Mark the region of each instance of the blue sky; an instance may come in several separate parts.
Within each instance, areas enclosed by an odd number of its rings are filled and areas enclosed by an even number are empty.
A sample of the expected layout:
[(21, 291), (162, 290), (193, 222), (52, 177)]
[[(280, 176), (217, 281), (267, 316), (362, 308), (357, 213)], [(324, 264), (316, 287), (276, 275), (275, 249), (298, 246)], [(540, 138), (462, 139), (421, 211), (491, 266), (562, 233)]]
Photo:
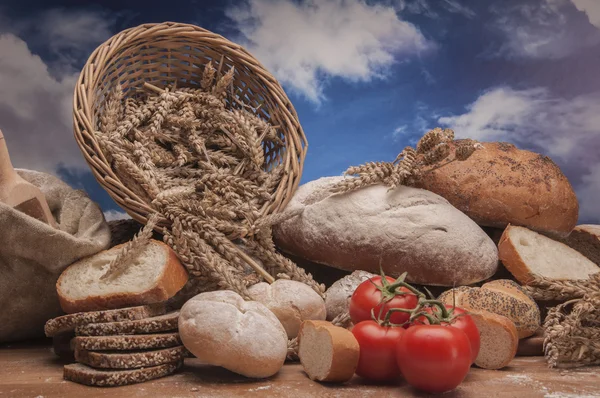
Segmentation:
[(0, 127), (6, 136), (16, 166), (54, 172), (74, 186), (86, 189), (112, 218), (120, 211), (93, 179), (72, 137), (71, 105), (74, 82), (86, 59), (97, 45), (122, 29), (150, 22), (174, 21), (198, 24), (245, 46), (278, 77), (295, 106), (310, 144), (302, 182), (329, 175), (339, 175), (349, 166), (369, 161), (390, 160), (431, 127), (441, 126), (454, 128), (458, 136), (488, 141), (501, 140), (551, 156), (567, 175), (580, 198), (580, 223), (600, 223), (600, 211), (596, 204), (600, 195), (600, 0), (388, 0), (379, 2), (354, 0), (304, 1), (249, 0), (245, 1), (200, 1), (178, 2), (142, 1), (85, 3), (78, 1), (4, 1), (0, 6)]

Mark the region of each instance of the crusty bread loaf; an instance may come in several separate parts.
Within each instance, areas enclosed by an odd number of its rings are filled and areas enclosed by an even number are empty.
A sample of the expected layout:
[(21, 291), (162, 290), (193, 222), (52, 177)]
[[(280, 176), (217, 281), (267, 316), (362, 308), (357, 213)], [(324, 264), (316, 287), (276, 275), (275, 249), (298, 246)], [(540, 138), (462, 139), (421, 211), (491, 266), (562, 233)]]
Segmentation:
[(169, 375), (173, 373), (183, 365), (183, 361), (176, 362), (152, 367), (129, 370), (98, 370), (82, 364), (73, 364), (65, 365), (63, 375), (64, 379), (86, 385), (103, 387), (120, 386), (139, 383)]
[(522, 289), (516, 282), (509, 280), (495, 280), (484, 284), (481, 288), (467, 287), (462, 287), (447, 291), (438, 298), (446, 304), (452, 304), (452, 291), (456, 292), (455, 297), (455, 306), (470, 310), (484, 310), (504, 316), (510, 319), (515, 325), (518, 331), (519, 338), (524, 338), (532, 335), (537, 331), (540, 326), (541, 319), (539, 307), (533, 299), (525, 293)]
[[(497, 269), (497, 248), (488, 236), (470, 219), (440, 196), (425, 190), (402, 186), (390, 191), (384, 185), (374, 185), (344, 194), (331, 195), (330, 190), (335, 184), (342, 181), (344, 177), (328, 177), (309, 182), (299, 187), (289, 203), (288, 208), (304, 208), (302, 215), (283, 222), (274, 227), (273, 234), (277, 247), (284, 251), (318, 263), (351, 271), (359, 269), (379, 274), (381, 265), (386, 275), (396, 277), (408, 271), (407, 281), (417, 284), (451, 286), (475, 283), (491, 277)], [(326, 198), (310, 205), (312, 198), (322, 196)]]
[(358, 286), (364, 281), (376, 275), (362, 270), (357, 270), (333, 283), (327, 290), (325, 296), (325, 302), (327, 313), (327, 320), (331, 321), (341, 314), (348, 313), (349, 309), (349, 302), (350, 298)]
[(253, 301), (246, 301), (237, 293), (225, 290), (202, 293), (189, 300), (180, 310), (179, 327), (182, 342), (188, 350), (204, 363), (223, 367), (233, 372), (252, 378), (263, 378), (272, 376), (278, 372), (284, 364), (287, 354), (287, 335), (281, 323), (273, 313), (261, 303)]
[(114, 310), (87, 312), (76, 313), (62, 316), (48, 320), (45, 325), (45, 332), (46, 336), (51, 337), (59, 333), (73, 331), (79, 326), (93, 323), (116, 322), (130, 320), (137, 320), (161, 315), (165, 313), (165, 305), (161, 303), (151, 305), (125, 308)]
[(529, 151), (517, 149), (514, 145), (505, 143), (483, 143), (483, 149), (475, 151), (467, 161), (453, 162), (439, 168), (424, 169), (427, 178), (418, 179), (417, 186), (434, 192), (445, 198), (457, 208), (465, 213), (480, 225), (499, 228), (504, 228), (509, 224), (525, 226), (534, 230), (563, 237), (569, 234), (577, 222), (579, 208), (577, 198), (569, 182), (556, 164), (549, 158)]
[(179, 311), (175, 311), (161, 316), (130, 321), (99, 323), (93, 323), (77, 327), (76, 334), (82, 336), (100, 336), (117, 335), (140, 334), (148, 334), (171, 331), (176, 331), (178, 323)]
[(568, 237), (561, 241), (581, 253), (597, 265), (600, 266), (600, 225), (594, 225), (586, 224), (584, 225), (580, 225), (575, 228)]
[(475, 322), (480, 333), (480, 350), (475, 362), (476, 366), (486, 369), (500, 369), (508, 365), (516, 355), (519, 340), (516, 328), (513, 322), (509, 319), (503, 316), (486, 311), (469, 310), (469, 313)]
[(295, 338), (298, 334), (301, 325), (304, 320), (325, 320), (326, 316), (326, 310), (324, 301), (319, 294), (306, 284), (297, 281), (280, 279), (271, 284), (265, 282), (257, 283), (249, 288), (248, 292), (252, 300), (259, 302), (263, 304), (276, 315), (286, 331), (288, 338)]
[(164, 348), (177, 346), (182, 344), (178, 333), (165, 333), (161, 334), (135, 335), (99, 336), (78, 336), (73, 339), (73, 345), (76, 350), (105, 351), (116, 350), (138, 350)]
[(503, 234), (499, 246), (499, 256), (503, 264), (520, 283), (529, 284), (536, 275), (559, 280), (586, 279), (592, 274), (600, 272), (600, 268), (593, 262), (577, 251), (560, 242), (554, 240), (523, 227), (508, 226)]
[(65, 312), (69, 313), (110, 309), (161, 302), (171, 298), (184, 286), (188, 279), (187, 271), (181, 263), (172, 249), (160, 241), (152, 240), (147, 246), (116, 275), (105, 279), (101, 279), (107, 270), (110, 263), (118, 254), (123, 245), (118, 246), (83, 259), (71, 265), (62, 273), (57, 282), (57, 290), (61, 307)]
[(77, 362), (82, 363), (95, 368), (120, 369), (127, 369), (144, 368), (166, 364), (181, 361), (186, 357), (187, 351), (182, 345), (174, 347), (156, 350), (124, 352), (99, 352), (77, 349), (75, 351), (75, 358)]
[(298, 355), (305, 371), (310, 379), (325, 382), (345, 382), (352, 378), (358, 365), (360, 350), (359, 344), (354, 336), (349, 330), (336, 326), (326, 321), (305, 321), (302, 325), (299, 336), (299, 350)]

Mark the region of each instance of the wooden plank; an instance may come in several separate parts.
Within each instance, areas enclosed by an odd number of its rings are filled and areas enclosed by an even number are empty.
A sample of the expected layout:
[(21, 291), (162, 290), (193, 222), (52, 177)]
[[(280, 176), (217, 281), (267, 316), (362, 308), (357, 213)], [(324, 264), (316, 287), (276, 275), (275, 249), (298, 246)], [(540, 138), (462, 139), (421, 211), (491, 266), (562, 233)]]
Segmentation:
[[(385, 397), (392, 396), (415, 397), (421, 396), (402, 381), (388, 385), (374, 385), (355, 377), (348, 383), (341, 385), (327, 385), (314, 382), (307, 378), (299, 364), (286, 364), (280, 373), (271, 379), (261, 380), (250, 380), (219, 368), (201, 364), (197, 359), (188, 359), (183, 370), (172, 376), (136, 385), (113, 388), (102, 388), (82, 386), (62, 379), (62, 367), (65, 363), (52, 354), (48, 340), (41, 342), (0, 346), (0, 397), (106, 397), (137, 397), (158, 396), (181, 397), (258, 397), (263, 396), (288, 398), (313, 397)], [(455, 391), (443, 397), (555, 397), (600, 396), (600, 368), (583, 368), (572, 370), (548, 370), (542, 357), (524, 357), (515, 359), (509, 368), (498, 371), (492, 371), (473, 368), (461, 386)]]

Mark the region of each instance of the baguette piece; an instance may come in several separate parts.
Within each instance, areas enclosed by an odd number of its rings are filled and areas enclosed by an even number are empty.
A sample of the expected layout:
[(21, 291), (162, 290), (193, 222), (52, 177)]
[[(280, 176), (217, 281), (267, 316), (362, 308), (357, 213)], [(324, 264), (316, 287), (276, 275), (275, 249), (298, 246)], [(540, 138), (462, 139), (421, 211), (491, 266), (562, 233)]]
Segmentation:
[(183, 365), (183, 361), (180, 361), (152, 367), (130, 370), (100, 370), (92, 368), (82, 364), (70, 364), (64, 366), (63, 376), (65, 380), (71, 381), (90, 386), (108, 387), (115, 386), (120, 386), (139, 383), (169, 375), (173, 373)]
[(48, 320), (45, 325), (45, 333), (47, 337), (51, 337), (63, 332), (73, 331), (76, 327), (93, 323), (97, 323), (114, 322), (130, 320), (136, 320), (153, 317), (164, 314), (166, 310), (163, 302), (151, 305), (132, 307), (112, 310), (76, 313), (62, 316)]
[(479, 311), (471, 310), (469, 313), (477, 326), (480, 333), (480, 351), (475, 361), (475, 365), (481, 368), (488, 369), (500, 369), (508, 365), (516, 355), (519, 341), (517, 330), (513, 322), (506, 317), (486, 311)]
[(108, 350), (135, 350), (152, 349), (174, 347), (182, 344), (178, 333), (167, 333), (163, 334), (137, 335), (101, 336), (78, 336), (73, 339), (73, 345), (76, 350), (107, 351)]
[(94, 323), (77, 327), (76, 334), (80, 336), (100, 336), (117, 335), (140, 334), (150, 334), (159, 332), (176, 331), (178, 327), (179, 310), (164, 315), (137, 320), (116, 322), (100, 323)]
[(75, 357), (76, 361), (90, 366), (96, 368), (121, 369), (130, 369), (150, 367), (181, 361), (186, 357), (187, 351), (184, 346), (178, 346), (159, 350), (143, 351), (121, 352), (97, 352), (79, 349), (75, 349)]
[(325, 382), (346, 382), (352, 378), (358, 365), (360, 350), (357, 340), (349, 330), (336, 326), (327, 321), (308, 320), (303, 322), (299, 335), (299, 350), (298, 355), (302, 365), (310, 379)]
[(600, 225), (583, 224), (576, 227), (574, 229), (568, 237), (562, 240), (562, 242), (581, 253), (597, 265), (600, 266)]
[(167, 245), (159, 241), (151, 240), (141, 253), (135, 257), (118, 273), (105, 279), (101, 279), (107, 270), (110, 263), (119, 253), (124, 245), (120, 245), (81, 260), (71, 265), (62, 273), (57, 282), (57, 290), (60, 304), (63, 310), (67, 313), (112, 309), (130, 306), (155, 303), (165, 301), (173, 296), (184, 286), (188, 279), (186, 268), (181, 264), (174, 251)]
[(523, 284), (528, 284), (537, 276), (560, 280), (588, 279), (591, 274), (600, 272), (600, 268), (593, 262), (580, 253), (566, 245), (523, 227), (513, 226), (508, 226), (503, 234), (498, 247), (500, 260), (519, 282)]

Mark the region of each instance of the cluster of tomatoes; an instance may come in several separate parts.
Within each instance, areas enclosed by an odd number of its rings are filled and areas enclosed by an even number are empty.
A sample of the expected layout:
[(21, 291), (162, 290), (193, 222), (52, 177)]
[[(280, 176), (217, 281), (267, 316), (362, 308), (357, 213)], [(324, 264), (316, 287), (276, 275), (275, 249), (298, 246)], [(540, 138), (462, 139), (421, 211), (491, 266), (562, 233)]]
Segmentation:
[(428, 392), (437, 393), (453, 390), (464, 380), (477, 356), (480, 348), (480, 334), (472, 318), (462, 309), (430, 299), (404, 281), (406, 274), (395, 280), (382, 274), (365, 281), (359, 285), (351, 297), (349, 312), (354, 325), (352, 331), (360, 346), (360, 359), (356, 373), (366, 379), (383, 382), (395, 381), (403, 377), (407, 383), (418, 389)]

